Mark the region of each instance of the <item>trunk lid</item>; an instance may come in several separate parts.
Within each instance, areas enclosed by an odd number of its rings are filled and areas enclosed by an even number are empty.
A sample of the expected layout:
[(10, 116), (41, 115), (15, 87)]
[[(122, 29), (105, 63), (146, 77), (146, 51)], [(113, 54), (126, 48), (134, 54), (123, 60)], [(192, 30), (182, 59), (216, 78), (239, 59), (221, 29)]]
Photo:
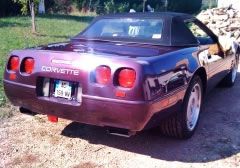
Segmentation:
[(148, 57), (161, 55), (165, 53), (174, 51), (180, 49), (179, 47), (169, 47), (154, 45), (149, 44), (133, 43), (114, 42), (100, 41), (93, 41), (81, 40), (75, 41), (77, 40), (69, 42), (63, 43), (61, 43), (51, 44), (47, 46), (44, 46), (40, 49), (46, 50), (63, 51), (67, 51), (83, 53), (90, 53), (107, 54), (111, 54), (111, 56), (121, 56), (134, 57), (132, 58), (139, 57)]

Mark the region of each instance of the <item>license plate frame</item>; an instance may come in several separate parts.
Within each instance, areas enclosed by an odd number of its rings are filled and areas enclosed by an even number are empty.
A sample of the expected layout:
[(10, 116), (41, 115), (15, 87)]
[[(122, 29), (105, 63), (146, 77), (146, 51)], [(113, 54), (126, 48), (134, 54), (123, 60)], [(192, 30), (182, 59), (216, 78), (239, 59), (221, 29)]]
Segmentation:
[(72, 82), (61, 80), (55, 80), (54, 83), (54, 97), (67, 99), (70, 100), (72, 99), (73, 89), (74, 86)]

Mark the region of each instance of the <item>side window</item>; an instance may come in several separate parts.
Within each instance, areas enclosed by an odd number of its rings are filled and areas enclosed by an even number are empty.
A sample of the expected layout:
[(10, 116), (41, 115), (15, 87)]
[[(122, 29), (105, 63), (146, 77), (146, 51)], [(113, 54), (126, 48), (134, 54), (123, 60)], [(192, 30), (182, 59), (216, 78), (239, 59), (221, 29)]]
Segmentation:
[(194, 35), (201, 45), (215, 44), (213, 43), (215, 43), (213, 39), (202, 29), (195, 23), (193, 22), (187, 22), (185, 23), (188, 28), (189, 28), (193, 35)]

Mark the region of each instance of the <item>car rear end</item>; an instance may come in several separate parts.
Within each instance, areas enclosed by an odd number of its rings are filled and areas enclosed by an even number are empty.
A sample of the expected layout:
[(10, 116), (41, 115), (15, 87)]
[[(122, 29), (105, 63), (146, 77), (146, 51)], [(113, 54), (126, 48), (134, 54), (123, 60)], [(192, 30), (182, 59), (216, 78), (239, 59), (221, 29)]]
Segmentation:
[(138, 131), (142, 130), (152, 115), (148, 101), (145, 100), (144, 88), (143, 66), (132, 58), (112, 57), (109, 55), (88, 54), (73, 52), (65, 52), (37, 50), (29, 50), (13, 51), (9, 58), (4, 75), (4, 87), (6, 95), (14, 105), (22, 107), (31, 111), (67, 119), (83, 123), (101, 126), (120, 128), (133, 131)]

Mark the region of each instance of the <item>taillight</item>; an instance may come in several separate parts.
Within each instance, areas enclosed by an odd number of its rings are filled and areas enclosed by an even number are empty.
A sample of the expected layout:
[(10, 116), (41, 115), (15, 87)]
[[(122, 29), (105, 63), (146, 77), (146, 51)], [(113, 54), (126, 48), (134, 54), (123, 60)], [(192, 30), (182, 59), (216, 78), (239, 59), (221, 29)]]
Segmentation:
[(98, 67), (97, 67), (95, 72), (96, 78), (96, 82), (100, 84), (106, 84), (110, 81), (111, 77), (111, 69), (107, 66), (100, 66)]
[(34, 68), (34, 64), (35, 62), (33, 58), (27, 58), (25, 59), (24, 59), (22, 67), (23, 68), (23, 72), (30, 74), (32, 73)]
[(128, 88), (132, 88), (134, 85), (136, 78), (136, 71), (132, 69), (128, 68), (124, 68), (126, 69), (122, 69), (119, 73), (118, 78), (119, 85), (122, 87)]
[(19, 57), (15, 56), (14, 56), (10, 57), (10, 58), (8, 66), (8, 69), (12, 71), (14, 71), (18, 70), (19, 66)]

